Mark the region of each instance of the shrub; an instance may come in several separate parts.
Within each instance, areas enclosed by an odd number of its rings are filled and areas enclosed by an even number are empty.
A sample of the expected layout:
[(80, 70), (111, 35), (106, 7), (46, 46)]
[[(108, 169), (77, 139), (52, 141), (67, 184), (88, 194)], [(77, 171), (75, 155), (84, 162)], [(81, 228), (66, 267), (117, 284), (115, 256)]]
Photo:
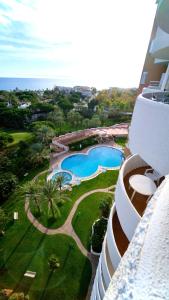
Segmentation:
[(8, 198), (11, 192), (15, 189), (17, 182), (17, 178), (14, 174), (10, 172), (5, 172), (7, 173), (0, 173), (0, 197), (1, 201), (2, 201)]
[(0, 148), (2, 148), (6, 146), (7, 146), (7, 144), (13, 141), (13, 139), (12, 135), (9, 134), (5, 132), (0, 132)]
[(103, 199), (100, 203), (99, 208), (101, 212), (101, 217), (108, 218), (109, 216), (111, 206), (112, 202), (112, 197), (110, 196), (108, 197), (106, 198), (108, 199)]
[(92, 242), (92, 247), (93, 251), (98, 252), (96, 253), (100, 253), (102, 249), (102, 245), (106, 231), (107, 227), (107, 220), (106, 220), (102, 218), (100, 219), (94, 224), (94, 229), (93, 227), (94, 231), (92, 237), (91, 244)]

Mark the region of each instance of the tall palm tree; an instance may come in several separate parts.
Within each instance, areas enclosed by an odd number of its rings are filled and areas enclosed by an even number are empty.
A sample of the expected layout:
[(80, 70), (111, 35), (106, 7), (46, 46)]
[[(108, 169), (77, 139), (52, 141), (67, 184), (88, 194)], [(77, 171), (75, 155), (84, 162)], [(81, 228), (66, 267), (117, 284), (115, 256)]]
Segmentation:
[(64, 185), (68, 185), (69, 181), (68, 175), (66, 173), (62, 173), (64, 174), (57, 176), (56, 181), (56, 183), (60, 191), (61, 191)]
[(55, 218), (56, 218), (57, 215), (58, 217), (61, 215), (59, 207), (59, 205), (65, 203), (65, 202), (71, 200), (67, 196), (64, 191), (60, 192), (58, 189), (58, 185), (56, 182), (56, 181), (49, 180), (48, 182), (47, 180), (43, 187), (41, 192), (44, 199), (48, 201), (48, 213), (52, 212), (52, 217)]
[(38, 182), (31, 181), (27, 183), (22, 187), (24, 188), (22, 188), (24, 195), (25, 193), (25, 195), (29, 200), (30, 201), (34, 204), (35, 204), (35, 205), (37, 209), (39, 214), (41, 214), (40, 197), (40, 186), (36, 183)]

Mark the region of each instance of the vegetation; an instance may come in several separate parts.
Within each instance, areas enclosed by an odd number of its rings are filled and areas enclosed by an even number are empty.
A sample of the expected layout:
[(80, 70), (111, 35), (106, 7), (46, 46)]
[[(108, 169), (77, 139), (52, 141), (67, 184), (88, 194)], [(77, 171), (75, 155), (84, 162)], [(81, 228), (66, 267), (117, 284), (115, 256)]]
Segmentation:
[(96, 135), (95, 136), (89, 137), (85, 139), (83, 139), (79, 141), (69, 144), (69, 149), (72, 151), (78, 151), (90, 146), (97, 144), (98, 144), (99, 140), (98, 142), (98, 139)]
[(70, 200), (64, 191), (58, 190), (58, 186), (59, 188), (57, 181), (48, 180), (50, 181), (46, 181), (41, 191), (41, 199), (47, 200), (48, 212), (48, 216), (50, 216), (50, 212), (52, 214), (52, 218), (55, 219), (57, 218), (55, 217), (60, 217), (61, 213), (60, 212), (59, 206), (64, 204), (65, 202)]
[(100, 202), (99, 208), (101, 212), (101, 217), (107, 218), (109, 217), (110, 209), (112, 205), (112, 197), (110, 196), (104, 199)]
[(127, 137), (115, 137), (115, 142), (119, 145), (123, 147), (125, 147), (128, 139)]
[(84, 247), (90, 251), (92, 226), (96, 219), (97, 220), (100, 216), (100, 210), (99, 208), (104, 198), (104, 201), (111, 198), (111, 203), (112, 201), (112, 194), (110, 197), (110, 194), (106, 193), (102, 193), (98, 192), (100, 193), (95, 193), (85, 198), (85, 200), (80, 203), (76, 212), (74, 216), (72, 224), (74, 229), (76, 233), (79, 237)]
[[(50, 217), (49, 216), (47, 212), (48, 212), (48, 202), (46, 201), (42, 201), (41, 204), (41, 209), (43, 213), (39, 216), (38, 217), (39, 222), (45, 226), (49, 227), (50, 228), (57, 228), (64, 224), (65, 221), (74, 203), (80, 196), (89, 191), (94, 189), (105, 188), (117, 183), (116, 182), (118, 177), (118, 170), (114, 170), (112, 171), (108, 171), (99, 175), (95, 178), (87, 181), (82, 182), (81, 184), (72, 188), (72, 191), (67, 191), (66, 194), (71, 201), (65, 201), (64, 206), (63, 204), (59, 204), (59, 206), (60, 216), (54, 219)], [(41, 182), (39, 183), (43, 186), (45, 184), (46, 178), (46, 174), (42, 174), (44, 175), (39, 176), (36, 182)], [(34, 215), (38, 215), (35, 207), (31, 203), (31, 210)], [(98, 210), (98, 217), (99, 215), (99, 208)], [(91, 206), (91, 210), (93, 211), (92, 208)], [(103, 199), (102, 197), (101, 200)], [(90, 203), (89, 206), (90, 208)]]
[[(31, 225), (24, 212), (24, 197), (23, 193), (26, 178), (30, 180), (35, 174), (32, 173), (24, 179), (23, 183), (19, 183), (23, 188), (17, 189), (10, 198), (10, 199), (3, 204), (3, 208), (10, 214), (13, 214), (13, 211), (17, 211), (19, 216), (19, 220), (10, 224), (6, 230), (5, 236), (0, 238), (1, 247), (0, 250), (0, 263), (1, 275), (0, 288), (2, 289), (7, 288), (12, 290), (17, 288), (16, 292), (22, 292), (26, 295), (29, 294), (30, 299), (34, 300), (38, 299), (51, 300), (55, 298), (60, 299), (85, 299), (89, 282), (91, 277), (91, 266), (87, 258), (83, 256), (72, 239), (63, 235), (56, 235), (52, 236), (42, 234)], [(60, 267), (53, 273), (49, 267), (49, 259), (53, 254), (59, 259)], [(31, 270), (36, 272), (36, 276), (33, 281), (28, 279), (23, 276), (26, 270)], [(43, 179), (46, 175), (42, 175), (38, 181), (43, 187)]]
[(102, 245), (106, 231), (107, 227), (107, 222), (109, 222), (105, 219), (102, 218), (97, 221), (96, 222), (93, 227), (93, 233), (91, 241), (92, 248), (94, 252), (100, 253), (102, 249)]

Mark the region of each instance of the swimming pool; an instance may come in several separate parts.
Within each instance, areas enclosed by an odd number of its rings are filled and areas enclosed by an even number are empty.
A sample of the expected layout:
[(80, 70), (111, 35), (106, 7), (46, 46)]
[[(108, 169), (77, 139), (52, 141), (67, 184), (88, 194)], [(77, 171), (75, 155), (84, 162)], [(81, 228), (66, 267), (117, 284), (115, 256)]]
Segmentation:
[(104, 169), (111, 169), (120, 167), (121, 164), (123, 160), (123, 152), (118, 149), (108, 146), (96, 146), (90, 150), (85, 154), (78, 153), (67, 157), (61, 162), (61, 169), (63, 170), (67, 170), (73, 173), (76, 177), (83, 178), (92, 176), (93, 174), (97, 172), (98, 168), (101, 167)]

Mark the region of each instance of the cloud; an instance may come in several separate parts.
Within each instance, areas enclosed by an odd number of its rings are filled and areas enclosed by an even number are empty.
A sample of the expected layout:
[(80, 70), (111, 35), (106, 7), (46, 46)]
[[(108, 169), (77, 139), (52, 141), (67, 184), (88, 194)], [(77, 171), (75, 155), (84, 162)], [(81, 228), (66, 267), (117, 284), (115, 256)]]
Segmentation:
[[(21, 76), (25, 74), (44, 76), (58, 76), (71, 77), (86, 82), (89, 80), (104, 85), (108, 84), (111, 85), (132, 86), (138, 84), (140, 74), (146, 51), (155, 10), (154, 0), (131, 0), (129, 1), (119, 0), (31, 0), (1, 0), (0, 7), (0, 61), (1, 65), (0, 76), (4, 76), (4, 69), (8, 76), (15, 73)], [(144, 15), (144, 22), (139, 19), (139, 15)]]

